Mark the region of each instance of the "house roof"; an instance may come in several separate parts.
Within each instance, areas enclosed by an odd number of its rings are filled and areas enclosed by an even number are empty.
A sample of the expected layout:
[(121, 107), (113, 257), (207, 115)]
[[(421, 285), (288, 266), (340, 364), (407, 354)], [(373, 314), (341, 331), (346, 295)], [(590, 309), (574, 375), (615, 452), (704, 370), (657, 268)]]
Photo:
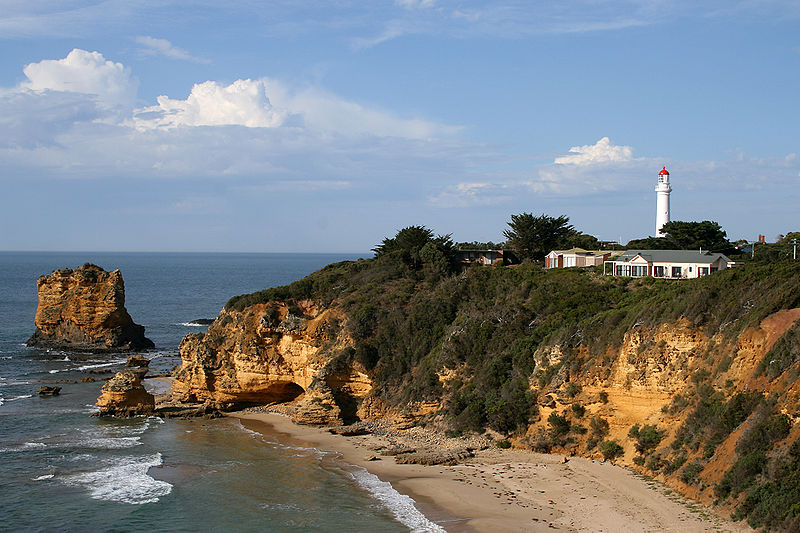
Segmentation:
[(723, 254), (714, 252), (695, 250), (627, 250), (615, 260), (619, 262), (629, 262), (637, 256), (641, 256), (649, 262), (684, 263), (691, 263), (710, 264), (716, 261), (720, 258), (726, 262), (732, 262), (729, 258)]
[(568, 253), (572, 253), (586, 255), (602, 255), (607, 253), (611, 253), (611, 251), (595, 250), (587, 250), (580, 248), (573, 248), (566, 250), (554, 250), (549, 253), (563, 254)]

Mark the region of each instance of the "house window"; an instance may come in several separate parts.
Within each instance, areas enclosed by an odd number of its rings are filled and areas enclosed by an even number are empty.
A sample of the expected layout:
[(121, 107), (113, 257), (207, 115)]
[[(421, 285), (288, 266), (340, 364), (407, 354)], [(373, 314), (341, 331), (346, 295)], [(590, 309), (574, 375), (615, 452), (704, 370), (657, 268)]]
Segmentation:
[(664, 277), (665, 275), (665, 267), (663, 266), (654, 266), (653, 269), (653, 276), (656, 277)]
[(615, 274), (618, 276), (622, 276), (623, 274), (623, 265), (616, 264), (615, 267)]
[(719, 268), (711, 266), (713, 267), (710, 267), (710, 273), (714, 273), (715, 272), (719, 270), (717, 269)]
[(707, 267), (700, 267), (699, 266), (698, 271), (699, 276), (704, 276), (709, 274), (709, 268)]
[(671, 270), (672, 270), (672, 272), (671, 277), (676, 278), (677, 278), (681, 277), (682, 273), (682, 267), (678, 266), (673, 266)]
[(632, 271), (631, 276), (634, 277), (642, 277), (647, 276), (647, 266), (633, 266), (631, 267)]

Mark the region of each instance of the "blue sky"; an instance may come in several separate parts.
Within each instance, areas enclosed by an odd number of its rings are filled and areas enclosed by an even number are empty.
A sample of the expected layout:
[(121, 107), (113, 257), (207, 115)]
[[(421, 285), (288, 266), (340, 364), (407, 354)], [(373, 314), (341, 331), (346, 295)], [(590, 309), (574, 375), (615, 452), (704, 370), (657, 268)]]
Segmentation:
[(512, 213), (567, 215), (576, 228), (604, 239), (627, 240), (654, 234), (656, 177), (663, 164), (672, 172), (672, 220), (716, 220), (734, 240), (797, 231), (800, 194), (800, 106), (800, 4), (794, 0), (706, 1), (500, 1), (438, 0), (225, 2), (36, 1), (0, 1), (0, 250), (365, 252), (404, 225), (421, 224), (459, 240), (500, 240)]

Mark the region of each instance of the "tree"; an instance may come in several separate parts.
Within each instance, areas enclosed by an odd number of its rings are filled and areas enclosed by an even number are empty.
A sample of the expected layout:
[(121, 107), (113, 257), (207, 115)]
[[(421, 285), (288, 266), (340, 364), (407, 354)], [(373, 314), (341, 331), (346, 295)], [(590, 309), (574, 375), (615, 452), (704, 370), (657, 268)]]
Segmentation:
[(702, 249), (714, 251), (724, 251), (731, 247), (730, 243), (727, 239), (726, 233), (718, 223), (706, 220), (701, 222), (689, 222), (675, 221), (666, 223), (662, 228), (662, 232), (666, 234), (667, 238), (674, 243), (680, 249)]
[(667, 249), (696, 250), (700, 249), (718, 252), (730, 250), (733, 246), (727, 239), (726, 233), (718, 223), (711, 221), (693, 222), (673, 221), (665, 224), (662, 228), (663, 238), (650, 237), (643, 239), (635, 239), (627, 243), (627, 249)]
[(595, 250), (599, 248), (599, 240), (594, 236), (573, 230), (571, 234), (567, 236), (558, 244), (558, 248), (568, 249), (571, 248), (581, 248), (587, 250)]
[(576, 233), (567, 216), (552, 217), (547, 215), (534, 216), (530, 213), (524, 213), (517, 215), (511, 215), (511, 220), (508, 224), (510, 229), (503, 231), (507, 241), (507, 246), (511, 248), (522, 258), (527, 258), (537, 260), (542, 260), (546, 254), (555, 249), (571, 235)]
[(385, 238), (379, 245), (372, 249), (377, 257), (388, 255), (396, 255), (405, 263), (415, 268), (426, 262), (435, 264), (437, 268), (443, 269), (446, 265), (448, 269), (452, 263), (454, 252), (454, 244), (451, 239), (451, 235), (439, 235), (435, 237), (432, 231), (424, 226), (409, 226), (399, 230), (394, 238)]

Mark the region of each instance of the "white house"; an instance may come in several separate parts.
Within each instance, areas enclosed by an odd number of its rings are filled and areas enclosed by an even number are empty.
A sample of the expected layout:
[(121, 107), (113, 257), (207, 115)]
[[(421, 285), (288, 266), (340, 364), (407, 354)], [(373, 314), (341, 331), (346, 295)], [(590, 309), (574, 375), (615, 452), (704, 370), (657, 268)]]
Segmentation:
[(592, 251), (579, 248), (573, 248), (568, 250), (554, 250), (545, 256), (544, 268), (558, 268), (575, 267), (598, 266), (611, 257), (612, 252), (608, 251)]
[(609, 275), (632, 277), (644, 277), (649, 276), (666, 279), (689, 279), (707, 275), (719, 270), (735, 266), (735, 262), (722, 254), (699, 250), (629, 250), (614, 259), (604, 262), (604, 274)]

